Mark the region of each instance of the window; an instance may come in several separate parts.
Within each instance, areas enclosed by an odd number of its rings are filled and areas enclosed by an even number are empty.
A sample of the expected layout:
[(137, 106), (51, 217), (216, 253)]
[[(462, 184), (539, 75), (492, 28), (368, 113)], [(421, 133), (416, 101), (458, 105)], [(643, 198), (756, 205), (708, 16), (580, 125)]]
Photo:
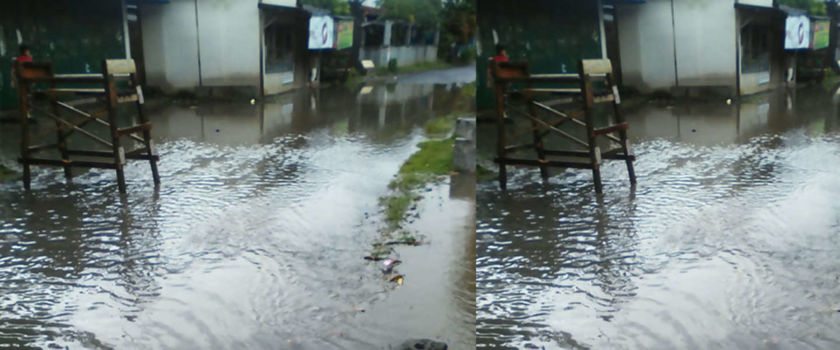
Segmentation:
[(294, 71), (294, 54), (293, 31), (291, 26), (282, 24), (273, 24), (265, 29), (265, 43), (266, 47), (265, 64), (265, 69), (266, 73), (277, 73)]
[(742, 51), (742, 72), (747, 73), (766, 72), (770, 70), (770, 28), (766, 25), (759, 25), (749, 25), (742, 29), (741, 37)]

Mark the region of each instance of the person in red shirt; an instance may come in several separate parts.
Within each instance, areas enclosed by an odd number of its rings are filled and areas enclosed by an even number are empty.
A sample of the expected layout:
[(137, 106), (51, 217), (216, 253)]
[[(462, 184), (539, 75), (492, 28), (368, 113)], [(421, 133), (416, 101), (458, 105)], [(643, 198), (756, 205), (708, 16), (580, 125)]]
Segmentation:
[(15, 87), (16, 77), (15, 67), (17, 62), (32, 62), (33, 60), (29, 47), (25, 45), (21, 45), (19, 51), (20, 55), (13, 59), (11, 74), (11, 87), (13, 88)]
[(503, 45), (500, 44), (496, 45), (496, 55), (491, 59), (495, 62), (508, 62), (509, 60), (507, 56), (506, 48)]
[(509, 60), (507, 56), (506, 48), (501, 44), (496, 44), (496, 54), (490, 60), (490, 64), (487, 69), (487, 80), (486, 78), (488, 88), (493, 88), (493, 82), (492, 71), (491, 67), (493, 63), (498, 62), (508, 62)]

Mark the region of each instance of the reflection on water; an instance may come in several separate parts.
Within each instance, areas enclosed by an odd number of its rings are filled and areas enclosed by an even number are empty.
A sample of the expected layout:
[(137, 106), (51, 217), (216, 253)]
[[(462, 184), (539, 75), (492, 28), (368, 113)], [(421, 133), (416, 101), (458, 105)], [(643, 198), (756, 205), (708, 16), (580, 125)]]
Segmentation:
[[(411, 337), (438, 338), (456, 345), (475, 340), (463, 339), (465, 325), (474, 323), (474, 304), (456, 295), (471, 292), (459, 269), (426, 277), (445, 293), (415, 301), (425, 309), (455, 321), (452, 327), (440, 330), (435, 317), (417, 317), (406, 330), (408, 312), (400, 320), (381, 314), (375, 319), (360, 311), (388, 302), (393, 294), (376, 267), (360, 259), (377, 236), (378, 197), (384, 194), (389, 180), (423, 137), (418, 127), (429, 118), (470, 100), (457, 87), (418, 85), (376, 87), (364, 95), (337, 90), (305, 92), (254, 105), (165, 106), (151, 113), (159, 150), (162, 185), (158, 192), (152, 186), (147, 162), (131, 162), (126, 169), (129, 192), (125, 203), (120, 202), (112, 171), (81, 171), (70, 185), (65, 184), (60, 170), (35, 167), (32, 193), (23, 192), (19, 182), (0, 184), (0, 286), (0, 347), (108, 348), (383, 348)], [(7, 162), (17, 154), (16, 126), (3, 127), (0, 160)], [(463, 219), (471, 207), (458, 201), (449, 204), (448, 218)], [(462, 251), (454, 251), (446, 264), (473, 257)]]
[[(635, 137), (637, 188), (629, 188), (623, 163), (607, 163), (601, 171), (606, 180), (603, 199), (593, 193), (590, 172), (573, 170), (559, 172), (544, 186), (535, 169), (516, 169), (508, 192), (501, 194), (495, 181), (484, 182), (478, 189), (477, 331), (479, 348), (625, 348), (629, 349), (724, 348), (840, 348), (840, 268), (836, 256), (840, 248), (840, 138), (837, 109), (831, 106), (832, 97), (818, 91), (800, 90), (798, 96), (770, 95), (740, 105), (648, 106), (628, 117)], [(492, 144), (484, 143), (483, 154), (492, 153)], [(489, 124), (481, 135), (492, 135)]]

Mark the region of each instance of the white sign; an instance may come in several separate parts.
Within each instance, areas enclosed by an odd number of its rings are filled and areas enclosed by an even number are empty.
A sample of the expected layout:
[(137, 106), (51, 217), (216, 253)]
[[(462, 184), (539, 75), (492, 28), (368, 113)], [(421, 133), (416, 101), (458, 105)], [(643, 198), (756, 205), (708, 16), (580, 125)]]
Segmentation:
[(811, 24), (809, 18), (806, 16), (803, 15), (799, 16), (788, 16), (786, 22), (785, 49), (791, 50), (802, 49), (807, 49), (810, 47), (811, 31)]
[(334, 47), (335, 31), (335, 24), (333, 18), (329, 16), (314, 16), (310, 18), (309, 27), (309, 39), (308, 48), (312, 50), (323, 49), (330, 49)]

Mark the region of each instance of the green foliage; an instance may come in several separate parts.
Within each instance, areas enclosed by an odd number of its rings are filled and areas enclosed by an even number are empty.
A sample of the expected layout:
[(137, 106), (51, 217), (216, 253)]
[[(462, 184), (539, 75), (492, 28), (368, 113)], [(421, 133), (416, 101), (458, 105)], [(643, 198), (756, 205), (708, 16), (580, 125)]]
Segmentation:
[(477, 86), (475, 81), (464, 86), (462, 91), (464, 95), (470, 96), (474, 98), (475, 98), (477, 90)]
[(304, 4), (314, 6), (323, 9), (331, 11), (333, 15), (345, 16), (350, 15), (350, 6), (348, 0), (301, 0), (301, 3)]
[(393, 58), (388, 61), (388, 70), (392, 73), (397, 73), (398, 71), (398, 62), (396, 58)]
[(428, 27), (436, 26), (440, 22), (441, 8), (441, 0), (378, 0), (378, 3), (384, 12), (387, 18), (402, 20), (417, 24), (421, 26)]
[(437, 136), (444, 136), (453, 129), (455, 122), (457, 114), (450, 114), (436, 117), (428, 121), (424, 124), (424, 130), (427, 135), (432, 137)]
[[(443, 5), (441, 13), (441, 18), (439, 50), (439, 57), (444, 58), (450, 58), (451, 48), (454, 44), (457, 47), (470, 44), (474, 41), (477, 31), (477, 26), (475, 0), (446, 0)], [(461, 60), (465, 62), (472, 62), (475, 58), (475, 48), (472, 46), (471, 51), (462, 53)]]
[(825, 2), (822, 0), (778, 0), (778, 3), (786, 5), (808, 11), (808, 14), (822, 16), (826, 15), (826, 11)]
[(447, 139), (426, 141), (419, 144), (420, 150), (414, 154), (403, 164), (396, 178), (388, 185), (393, 193), (380, 199), (381, 204), (385, 207), (386, 220), (390, 229), (394, 230), (399, 227), (413, 203), (421, 198), (413, 192), (439, 176), (448, 174), (451, 170), (454, 142), (453, 138)]

